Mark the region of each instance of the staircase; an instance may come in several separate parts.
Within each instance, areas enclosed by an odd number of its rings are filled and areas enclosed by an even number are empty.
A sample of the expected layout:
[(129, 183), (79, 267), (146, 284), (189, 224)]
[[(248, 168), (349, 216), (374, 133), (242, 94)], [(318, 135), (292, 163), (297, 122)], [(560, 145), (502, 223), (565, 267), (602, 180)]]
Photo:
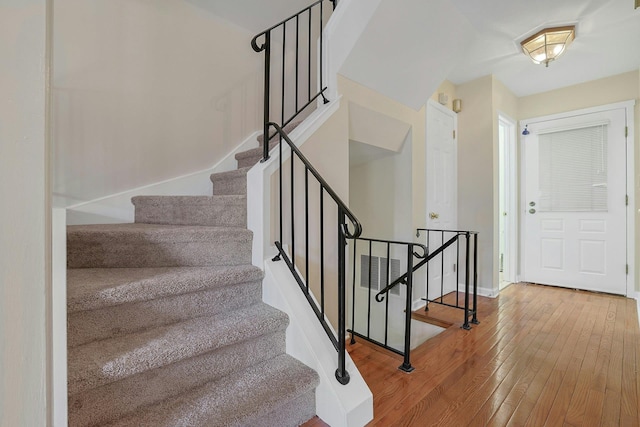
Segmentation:
[(261, 301), (262, 271), (251, 265), (252, 233), (246, 229), (246, 172), (262, 155), (262, 148), (237, 154), (239, 170), (211, 175), (214, 196), (142, 196), (133, 198), (136, 223), (68, 226), (68, 382), (70, 426), (298, 426), (315, 415), (315, 388), (319, 382), (317, 373), (285, 353), (285, 333), (289, 317)]

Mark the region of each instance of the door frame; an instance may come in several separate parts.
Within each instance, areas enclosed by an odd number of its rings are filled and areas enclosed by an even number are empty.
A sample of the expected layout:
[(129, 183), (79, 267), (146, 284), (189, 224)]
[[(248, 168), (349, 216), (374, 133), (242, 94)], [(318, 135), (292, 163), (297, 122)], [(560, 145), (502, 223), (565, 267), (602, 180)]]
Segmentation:
[[(549, 115), (520, 120), (519, 124), (521, 133), (528, 124), (537, 123), (618, 109), (624, 109), (627, 129), (626, 146), (626, 192), (628, 199), (628, 204), (626, 210), (626, 263), (628, 267), (628, 272), (626, 276), (626, 297), (635, 296), (635, 276), (636, 272), (635, 259), (635, 213), (636, 209), (635, 192), (635, 128), (634, 117), (636, 100), (629, 100), (620, 102)], [(525, 181), (524, 172), (525, 151), (523, 147), (526, 143), (526, 135), (520, 134), (520, 141), (520, 217), (526, 210), (526, 202), (522, 196), (525, 192)], [(523, 262), (524, 246), (524, 226), (521, 220), (519, 224), (520, 234), (520, 266)]]
[[(518, 264), (520, 248), (518, 244), (518, 228), (519, 220), (518, 197), (518, 174), (517, 163), (518, 139), (516, 134), (517, 128), (517, 122), (505, 113), (498, 111), (498, 126), (501, 122), (506, 125), (508, 130), (507, 140), (505, 142), (506, 149), (504, 154), (505, 168), (505, 181), (510, 182), (505, 195), (506, 201), (506, 207), (509, 213), (505, 225), (507, 236), (507, 251), (509, 273), (509, 277), (505, 277), (506, 281), (517, 282), (519, 279)], [(498, 212), (498, 215), (502, 216), (502, 212)], [(500, 290), (502, 284), (499, 284)]]

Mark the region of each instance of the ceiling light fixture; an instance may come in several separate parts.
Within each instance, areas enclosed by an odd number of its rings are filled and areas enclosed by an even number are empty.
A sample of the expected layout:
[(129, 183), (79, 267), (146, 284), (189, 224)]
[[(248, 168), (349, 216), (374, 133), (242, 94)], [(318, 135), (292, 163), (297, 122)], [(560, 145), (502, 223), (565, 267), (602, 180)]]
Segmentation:
[(575, 38), (575, 26), (565, 26), (561, 27), (547, 28), (527, 38), (520, 43), (525, 54), (531, 58), (534, 63), (539, 64), (544, 63), (547, 68), (549, 63), (557, 58), (565, 51), (567, 47)]

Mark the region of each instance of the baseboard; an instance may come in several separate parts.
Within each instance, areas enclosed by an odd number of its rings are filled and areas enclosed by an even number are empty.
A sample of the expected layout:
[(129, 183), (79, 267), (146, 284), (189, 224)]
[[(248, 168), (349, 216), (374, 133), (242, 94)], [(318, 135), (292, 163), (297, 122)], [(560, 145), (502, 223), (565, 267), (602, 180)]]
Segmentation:
[(477, 290), (477, 294), (480, 296), (486, 297), (493, 298), (497, 297), (497, 292), (493, 289), (478, 287)]
[(235, 154), (258, 146), (257, 137), (260, 132), (255, 132), (215, 164), (209, 168), (129, 190), (73, 205), (67, 207), (67, 225), (78, 224), (113, 223), (134, 222), (134, 207), (131, 203), (131, 198), (138, 195), (211, 195), (211, 183), (209, 178), (212, 173), (228, 171), (236, 168)]

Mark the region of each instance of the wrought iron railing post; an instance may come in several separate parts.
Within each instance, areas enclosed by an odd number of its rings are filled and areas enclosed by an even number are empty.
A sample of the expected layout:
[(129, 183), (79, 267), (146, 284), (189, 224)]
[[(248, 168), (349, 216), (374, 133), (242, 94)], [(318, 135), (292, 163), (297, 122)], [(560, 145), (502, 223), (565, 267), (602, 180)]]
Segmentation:
[(338, 209), (338, 367), (335, 373), (336, 378), (340, 383), (344, 385), (348, 383), (350, 379), (348, 372), (346, 370), (346, 218), (343, 208), (339, 206)]
[(414, 250), (413, 245), (407, 245), (407, 265), (406, 292), (405, 323), (404, 359), (402, 365), (398, 368), (405, 372), (410, 372), (414, 370), (410, 362), (411, 331), (412, 309), (412, 290), (413, 268), (413, 262)]
[(477, 281), (478, 277), (477, 268), (477, 264), (478, 234), (474, 232), (474, 244), (473, 267), (473, 312), (472, 323), (476, 324), (480, 323), (477, 318), (477, 310), (478, 312), (477, 303)]
[(266, 161), (269, 157), (269, 140), (270, 104), (270, 86), (271, 54), (271, 32), (267, 31), (265, 34), (265, 39), (263, 47), (265, 51), (264, 85), (263, 128), (263, 161)]
[(465, 291), (464, 322), (462, 328), (466, 330), (470, 330), (471, 328), (469, 324), (469, 284), (470, 276), (469, 272), (470, 262), (469, 258), (470, 250), (470, 232), (465, 232), (466, 239), (466, 243), (465, 272)]

